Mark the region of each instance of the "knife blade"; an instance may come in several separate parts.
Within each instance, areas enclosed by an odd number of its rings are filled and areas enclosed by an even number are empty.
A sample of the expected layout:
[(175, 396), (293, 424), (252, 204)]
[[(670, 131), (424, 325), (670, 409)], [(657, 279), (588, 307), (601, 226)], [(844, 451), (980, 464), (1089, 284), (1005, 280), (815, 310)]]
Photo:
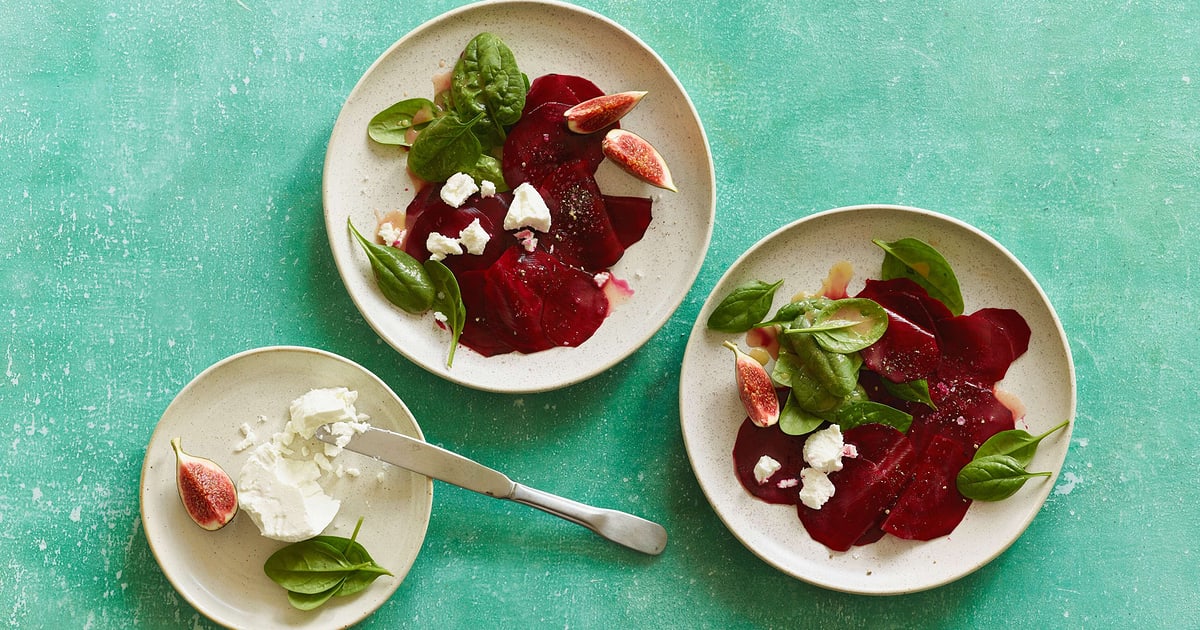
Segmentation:
[[(624, 512), (603, 508), (597, 508), (514, 482), (506, 475), (463, 456), (419, 439), (371, 426), (364, 432), (353, 436), (342, 448), (445, 482), (492, 497), (521, 503), (586, 527), (604, 538), (643, 553), (657, 556), (665, 548), (667, 533), (661, 525)], [(325, 425), (317, 428), (316, 437), (325, 443), (336, 444), (338, 439)]]

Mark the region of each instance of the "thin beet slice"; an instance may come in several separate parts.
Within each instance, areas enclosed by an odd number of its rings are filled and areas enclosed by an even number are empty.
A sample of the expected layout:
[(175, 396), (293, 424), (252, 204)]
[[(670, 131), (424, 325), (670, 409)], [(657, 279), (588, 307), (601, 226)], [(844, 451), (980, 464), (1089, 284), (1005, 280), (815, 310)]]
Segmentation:
[(900, 383), (925, 378), (937, 368), (941, 357), (939, 346), (935, 335), (936, 317), (951, 317), (949, 311), (939, 302), (930, 298), (923, 288), (908, 279), (895, 279), (887, 281), (868, 280), (864, 288), (856, 297), (872, 299), (883, 307), (889, 318), (888, 327), (881, 340), (860, 352), (865, 366), (895, 383)]
[[(799, 501), (799, 479), (801, 470), (805, 467), (803, 456), (803, 446), (807, 436), (793, 436), (783, 433), (778, 426), (760, 427), (746, 418), (738, 431), (733, 450), (733, 459), (736, 476), (750, 494), (768, 503), (793, 505)], [(780, 463), (782, 467), (762, 484), (758, 483), (753, 471), (759, 460), (765, 454)], [(778, 486), (782, 480), (784, 487)]]
[(1011, 364), (1027, 350), (1031, 332), (1023, 317), (1014, 310), (989, 308), (980, 310), (972, 314), (939, 321), (937, 325), (937, 332), (944, 357), (939, 372), (957, 374), (961, 378), (984, 384), (991, 385), (1003, 378)]
[(608, 299), (591, 275), (555, 262), (549, 268), (541, 288), (544, 299), (542, 326), (547, 335), (555, 345), (572, 347), (579, 346), (593, 335), (607, 316), (609, 308)]
[(652, 218), (652, 199), (643, 197), (602, 195), (610, 222), (620, 243), (624, 248), (628, 248), (643, 238)]
[(501, 164), (506, 182), (513, 187), (528, 182), (537, 187), (544, 178), (565, 163), (581, 160), (589, 166), (589, 173), (594, 173), (604, 158), (601, 145), (603, 133), (580, 135), (569, 131), (563, 115), (570, 105), (554, 102), (549, 102), (527, 113), (510, 131), (505, 142)]
[(833, 497), (818, 511), (801, 504), (797, 506), (799, 519), (813, 539), (836, 551), (846, 551), (868, 533), (911, 480), (916, 458), (912, 445), (900, 431), (878, 424), (866, 424), (846, 431), (844, 437), (845, 443), (856, 445), (859, 457), (843, 460), (843, 470), (830, 474), (835, 490)]
[[(415, 220), (406, 221), (409, 226), (403, 249), (419, 261), (428, 259), (429, 253), (426, 247), (426, 240), (431, 233), (436, 232), (452, 238), (458, 237), (462, 230), (478, 219), (482, 228), (489, 234), (490, 238), (482, 254), (465, 254), (448, 256), (442, 261), (456, 274), (463, 271), (481, 270), (491, 266), (508, 247), (516, 243), (516, 239), (503, 230), (503, 221), (511, 201), (511, 193), (503, 193), (487, 198), (474, 195), (458, 208), (453, 208), (443, 202), (438, 194), (426, 194), (424, 188), (409, 206), (409, 213), (415, 212)], [(440, 185), (434, 184), (425, 187), (440, 192)], [(420, 205), (416, 205), (417, 200), (421, 201)]]
[(603, 95), (603, 91), (588, 79), (576, 75), (548, 74), (533, 79), (526, 97), (526, 101), (523, 116), (531, 112), (546, 103), (561, 103), (571, 106), (596, 97)]
[(485, 284), (483, 291), (485, 302), (484, 314), (497, 338), (518, 352), (529, 353), (547, 349), (554, 346), (542, 327), (543, 299), (530, 283), (526, 273), (529, 264), (523, 261), (523, 250), (518, 247), (510, 247), (485, 274)]
[(496, 333), (486, 315), (486, 301), (484, 290), (487, 284), (484, 271), (469, 271), (456, 274), (467, 316), (459, 343), (486, 357), (512, 352), (513, 348), (502, 340)]
[(937, 435), (920, 455), (913, 482), (903, 491), (881, 526), (882, 531), (908, 540), (928, 540), (950, 534), (963, 518), (971, 502), (958, 492), (956, 484), (957, 473), (971, 460), (973, 453), (954, 440)]
[(551, 213), (551, 229), (539, 243), (565, 263), (592, 272), (598, 272), (616, 263), (625, 251), (610, 221), (604, 200), (587, 164), (581, 161), (574, 161), (557, 169), (544, 180), (539, 190)]
[(1015, 428), (1015, 422), (1012, 411), (997, 399), (992, 387), (961, 379), (957, 380), (939, 380), (930, 383), (931, 397), (938, 409), (933, 410), (923, 405), (913, 405), (908, 409), (914, 418), (908, 432), (909, 438), (920, 452), (927, 449), (935, 437), (939, 435), (956, 441), (972, 454), (988, 438), (1001, 431)]

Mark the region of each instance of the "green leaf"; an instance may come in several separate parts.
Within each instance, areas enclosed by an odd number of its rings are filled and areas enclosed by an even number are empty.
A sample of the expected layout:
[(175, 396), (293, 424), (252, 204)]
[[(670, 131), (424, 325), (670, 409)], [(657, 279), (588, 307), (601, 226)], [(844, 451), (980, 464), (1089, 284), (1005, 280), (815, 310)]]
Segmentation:
[(496, 192), (504, 192), (510, 189), (504, 179), (501, 162), (495, 158), (486, 154), (482, 154), (479, 158), (474, 166), (464, 172), (473, 177), (478, 185), (484, 180), (491, 181), (496, 187)]
[(377, 284), (385, 298), (394, 305), (410, 313), (422, 313), (428, 310), (433, 302), (435, 291), (428, 274), (419, 262), (407, 253), (394, 247), (383, 246), (370, 242), (362, 236), (348, 219), (347, 224), (362, 247), (370, 262)]
[(783, 284), (783, 279), (773, 284), (757, 281), (750, 282), (737, 287), (718, 304), (707, 320), (707, 328), (721, 332), (738, 333), (748, 331), (765, 318), (771, 307), (776, 290)]
[(965, 307), (958, 281), (951, 267), (941, 253), (923, 241), (913, 238), (904, 238), (890, 243), (875, 239), (874, 243), (886, 252), (882, 267), (881, 279), (909, 278), (927, 290), (930, 296), (940, 301), (955, 315), (961, 315)]
[(1039, 444), (1044, 438), (1066, 426), (1070, 422), (1066, 420), (1041, 435), (1034, 436), (1023, 430), (1011, 430), (999, 432), (986, 440), (977, 451), (974, 457), (976, 459), (997, 455), (1006, 455), (1012, 457), (1022, 466), (1027, 466), (1031, 463)]
[(856, 354), (843, 354), (826, 350), (820, 346), (811, 334), (790, 329), (784, 331), (781, 340), (788, 350), (796, 354), (806, 373), (813, 378), (832, 396), (839, 399), (850, 393), (857, 384), (859, 370), (863, 360)]
[(306, 611), (314, 609), (324, 604), (335, 595), (341, 594), (345, 587), (346, 582), (349, 580), (348, 575), (342, 577), (340, 581), (332, 587), (321, 592), (312, 594), (295, 592), (291, 590), (287, 591), (288, 602), (295, 608)]
[(1039, 477), (1049, 477), (1051, 473), (1047, 472), (1029, 473), (1016, 458), (1008, 455), (991, 455), (971, 460), (957, 475), (956, 482), (959, 491), (965, 498), (984, 501), (998, 501), (1009, 497), (1016, 493), (1028, 479)]
[(881, 379), (886, 391), (893, 396), (902, 400), (924, 404), (934, 410), (938, 409), (931, 399), (928, 383), (924, 378), (903, 383), (894, 383), (886, 379)]
[(822, 418), (803, 409), (795, 397), (794, 392), (790, 392), (780, 415), (778, 425), (785, 434), (794, 435), (805, 435), (813, 431), (826, 421)]
[(912, 422), (912, 416), (902, 411), (881, 403), (870, 401), (856, 401), (845, 405), (837, 410), (836, 422), (843, 431), (859, 426), (872, 423), (885, 425), (894, 428), (903, 433), (908, 430)]
[(481, 145), (471, 128), (482, 114), (464, 123), (457, 115), (451, 113), (435, 120), (421, 132), (409, 151), (408, 166), (417, 177), (428, 182), (443, 182), (456, 173), (470, 170), (477, 162), (483, 153)]
[(435, 295), (432, 306), (435, 311), (443, 314), (446, 318), (445, 324), (451, 335), (451, 342), (446, 366), (451, 368), (458, 343), (466, 321), (466, 310), (461, 295), (460, 287), (454, 274), (441, 261), (427, 260), (424, 265), (435, 289)]
[(823, 297), (814, 297), (787, 303), (779, 308), (774, 316), (770, 319), (756, 324), (755, 328), (773, 325), (786, 325), (794, 323), (803, 315), (810, 312), (817, 312), (833, 301)]
[(264, 566), (264, 571), (269, 578), (289, 591), (305, 594), (317, 594), (332, 588), (344, 579), (346, 575), (360, 568), (348, 561), (340, 550), (325, 542), (310, 539), (288, 545), (278, 550), (270, 556)]
[(483, 32), (477, 35), (468, 43), (454, 68), (451, 85), (451, 101), (455, 110), (465, 117), (472, 117), (476, 114), (484, 114), (499, 127), (513, 125), (519, 120), (525, 104), (526, 88), (526, 78), (519, 70), (513, 53), (501, 39), (492, 33)]
[(888, 317), (883, 308), (876, 302), (863, 298), (848, 298), (833, 301), (817, 312), (811, 324), (804, 326), (793, 326), (790, 331), (812, 333), (816, 341), (826, 350), (841, 354), (847, 354), (857, 352), (868, 347), (880, 339), (887, 329)]
[(376, 142), (389, 145), (412, 146), (407, 137), (410, 130), (420, 131), (430, 124), (438, 111), (433, 101), (422, 98), (411, 98), (397, 103), (375, 115), (368, 124), (368, 136)]

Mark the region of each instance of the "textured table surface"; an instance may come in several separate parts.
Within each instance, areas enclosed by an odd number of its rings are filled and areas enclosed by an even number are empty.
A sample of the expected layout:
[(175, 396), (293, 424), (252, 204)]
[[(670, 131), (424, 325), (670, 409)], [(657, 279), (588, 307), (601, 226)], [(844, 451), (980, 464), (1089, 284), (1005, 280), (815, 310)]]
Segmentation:
[[(460, 2), (113, 2), (63, 0), (7, 9), (0, 21), (0, 204), (0, 411), (0, 623), (32, 627), (207, 627), (211, 624), (173, 591), (150, 553), (139, 519), (138, 480), (147, 441), (165, 407), (186, 383), (213, 362), (248, 348), (286, 343), (323, 348), (361, 362), (401, 393), (430, 438), (551, 490), (597, 504), (625, 507), (666, 524), (672, 539), (662, 557), (640, 557), (537, 512), (439, 485), (425, 547), (399, 590), (363, 627), (468, 627), (485, 621), (523, 627), (683, 626), (688, 627), (1200, 627), (1195, 584), (1200, 424), (1197, 419), (1200, 190), (1200, 5), (1184, 2), (1001, 3), (892, 1), (727, 3), (596, 0), (582, 3), (629, 28), (666, 59), (694, 100), (710, 140), (718, 183), (717, 223), (704, 266), (682, 307), (649, 344), (612, 369), (584, 383), (552, 393), (518, 396), (483, 393), (451, 385), (411, 364), (379, 340), (357, 313), (332, 264), (322, 220), (321, 169), (330, 129), (347, 94), (370, 63), (400, 36)], [(705, 296), (731, 262), (757, 239), (793, 219), (832, 207), (873, 202), (920, 206), (959, 218), (990, 233), (1021, 259), (1042, 285), (1063, 321), (1078, 371), (1078, 415), (1063, 475), (1028, 532), (996, 561), (952, 585), (906, 597), (870, 598), (825, 591), (779, 573), (746, 550), (718, 521), (691, 473), (678, 428), (678, 369), (687, 334)]]

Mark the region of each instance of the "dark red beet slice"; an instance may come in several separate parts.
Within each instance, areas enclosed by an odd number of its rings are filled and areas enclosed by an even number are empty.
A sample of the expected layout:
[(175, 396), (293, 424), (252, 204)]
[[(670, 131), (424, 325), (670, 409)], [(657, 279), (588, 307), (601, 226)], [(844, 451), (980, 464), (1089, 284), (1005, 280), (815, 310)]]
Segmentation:
[(978, 383), (991, 385), (1003, 378), (1012, 362), (1027, 350), (1031, 332), (1023, 317), (1014, 310), (989, 308), (980, 310), (972, 314), (939, 321), (937, 325), (937, 332), (943, 356), (940, 372), (953, 374)]
[(486, 279), (484, 271), (468, 271), (456, 274), (467, 317), (460, 339), (460, 343), (484, 356), (491, 356), (512, 352), (513, 348), (502, 340), (494, 331), (486, 315), (486, 300), (484, 293)]
[(909, 438), (920, 452), (927, 449), (935, 436), (940, 435), (956, 441), (973, 454), (982, 442), (999, 431), (1013, 429), (1015, 424), (1012, 411), (997, 399), (991, 385), (982, 385), (965, 380), (945, 380), (932, 382), (930, 386), (931, 397), (938, 409), (933, 410), (923, 405), (913, 404), (907, 409), (914, 417), (908, 432)]
[(623, 247), (628, 248), (643, 238), (652, 219), (651, 212), (652, 202), (651, 198), (641, 197), (602, 195), (607, 210), (610, 222), (617, 235), (618, 240)]
[(525, 272), (529, 265), (523, 262), (522, 250), (518, 247), (510, 247), (485, 274), (485, 285), (483, 291), (485, 302), (484, 314), (497, 338), (518, 352), (529, 353), (547, 349), (555, 346), (542, 328), (543, 301)]
[(422, 189), (407, 210), (408, 233), (404, 247), (405, 251), (421, 262), (429, 258), (429, 254), (425, 244), (430, 233), (437, 232), (450, 237), (455, 237), (476, 219), (491, 238), (482, 254), (467, 254), (447, 256), (443, 261), (453, 272), (480, 270), (491, 266), (508, 247), (516, 243), (516, 239), (503, 230), (503, 223), (511, 198), (511, 193), (503, 193), (487, 198), (472, 196), (460, 208), (453, 208), (443, 202), (438, 193), (427, 194), (426, 189), (440, 191), (441, 185), (431, 184)]
[(588, 271), (595, 272), (608, 268), (620, 259), (624, 250), (609, 220), (609, 216), (599, 189), (587, 165), (579, 160), (558, 168), (544, 180), (539, 190), (551, 213), (551, 229), (541, 240), (541, 245), (565, 263)]
[(573, 75), (549, 74), (538, 77), (532, 81), (526, 100), (523, 116), (531, 112), (543, 104), (552, 102), (565, 104), (571, 106), (596, 97), (603, 95), (603, 91), (588, 79)]
[(844, 438), (847, 444), (854, 444), (858, 450), (858, 457), (844, 460), (842, 470), (830, 475), (836, 493), (820, 510), (814, 510), (802, 504), (797, 505), (799, 518), (812, 538), (833, 550), (846, 551), (871, 530), (911, 480), (916, 457), (912, 446), (902, 433), (884, 425), (866, 424), (846, 431)]
[(936, 434), (920, 457), (913, 481), (902, 493), (881, 526), (881, 530), (903, 539), (918, 540), (929, 540), (951, 533), (963, 518), (971, 502), (959, 493), (956, 486), (957, 473), (971, 460), (973, 453), (954, 440)]
[(589, 166), (589, 173), (594, 173), (604, 158), (601, 146), (603, 133), (581, 135), (568, 131), (563, 115), (570, 105), (551, 101), (529, 112), (511, 129), (505, 142), (501, 164), (506, 182), (513, 187), (526, 182), (538, 186), (544, 178), (563, 164), (581, 159)]
[(887, 281), (869, 280), (857, 297), (872, 299), (884, 308), (889, 317), (888, 329), (879, 341), (861, 352), (865, 366), (895, 383), (905, 382), (925, 378), (935, 370), (940, 360), (940, 351), (935, 335), (936, 318), (948, 318), (952, 315), (941, 303), (929, 297), (923, 288), (906, 278)]
[[(774, 504), (796, 504), (798, 500), (800, 471), (806, 466), (803, 457), (803, 446), (807, 436), (793, 436), (785, 434), (775, 425), (768, 427), (759, 427), (747, 418), (739, 429), (733, 450), (733, 459), (736, 475), (747, 491), (766, 502)], [(764, 454), (781, 463), (781, 468), (762, 484), (758, 483), (753, 471), (759, 460)], [(777, 483), (784, 480), (793, 480), (798, 485), (782, 488)]]

